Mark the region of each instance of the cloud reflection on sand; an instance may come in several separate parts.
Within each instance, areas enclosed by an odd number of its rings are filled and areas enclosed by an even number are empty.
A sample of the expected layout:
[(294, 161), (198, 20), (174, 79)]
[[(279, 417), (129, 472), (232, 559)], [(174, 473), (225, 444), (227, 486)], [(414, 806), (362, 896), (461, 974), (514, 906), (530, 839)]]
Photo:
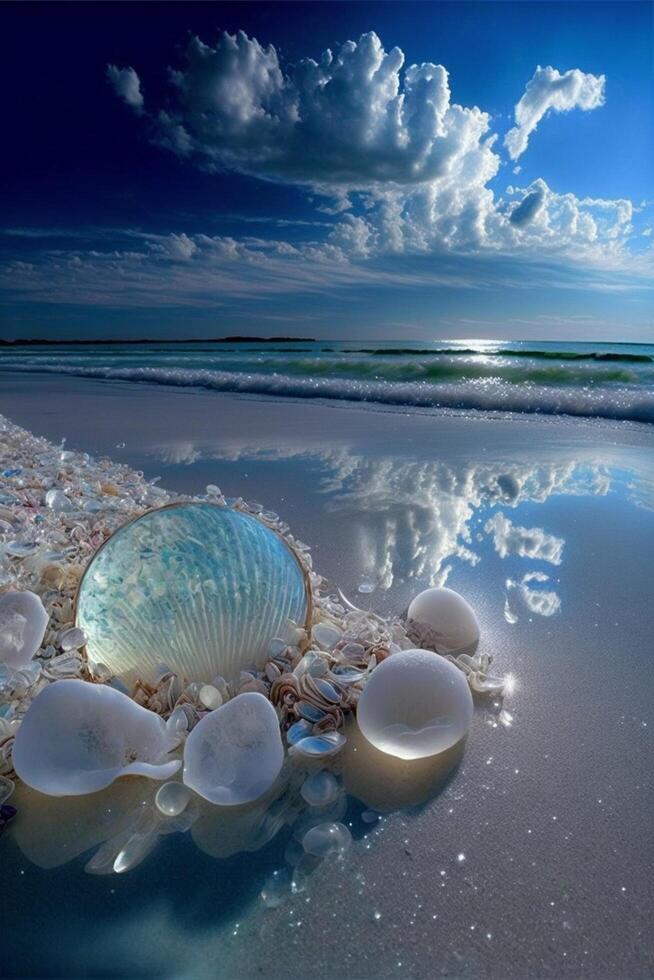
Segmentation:
[[(313, 445), (291, 440), (284, 444), (257, 442), (210, 446), (186, 442), (161, 445), (155, 454), (164, 462), (173, 463), (210, 459), (225, 461), (311, 462), (320, 466), (316, 492), (326, 498), (324, 507), (328, 513), (353, 518), (353, 545), (359, 554), (363, 572), (382, 590), (414, 580), (429, 586), (445, 585), (457, 559), (474, 567), (481, 559), (482, 545), (490, 541), (498, 555), (561, 565), (566, 540), (543, 527), (523, 526), (504, 513), (527, 504), (544, 503), (554, 496), (605, 496), (614, 485), (611, 470), (604, 462), (573, 459), (527, 463), (506, 459), (474, 463), (464, 460), (451, 462), (364, 454), (343, 446)], [(531, 613), (550, 617), (561, 609), (560, 599), (552, 589), (535, 588), (528, 575), (507, 587)], [(505, 617), (510, 623), (518, 618), (514, 611)], [(478, 520), (488, 513), (487, 520), (478, 527)]]

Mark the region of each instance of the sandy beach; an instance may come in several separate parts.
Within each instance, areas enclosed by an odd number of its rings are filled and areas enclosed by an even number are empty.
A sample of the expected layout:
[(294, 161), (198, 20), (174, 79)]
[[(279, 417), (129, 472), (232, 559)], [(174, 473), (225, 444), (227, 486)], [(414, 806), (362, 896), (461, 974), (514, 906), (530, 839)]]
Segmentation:
[(650, 932), (653, 898), (647, 856), (652, 847), (651, 690), (648, 679), (652, 619), (650, 596), (654, 438), (648, 425), (597, 421), (390, 410), (267, 399), (85, 380), (4, 375), (0, 380), (0, 414), (54, 442), (128, 464), (174, 492), (202, 493), (209, 482), (278, 511), (311, 546), (315, 567), (364, 607), (398, 615), (421, 587), (445, 583), (470, 598), (482, 625), (482, 648), (516, 678), (516, 690), (506, 702), (512, 721), (502, 726), (493, 714), (477, 710), (462, 762), (443, 785), (422, 788), (414, 778), (395, 779), (396, 793), (380, 793), (379, 781), (356, 780), (346, 816), (355, 841), (346, 864), (324, 862), (301, 894), (290, 895), (276, 908), (265, 907), (259, 895), (268, 876), (283, 866), (289, 835), (283, 831), (260, 851), (213, 859), (228, 828), (164, 839), (155, 855), (125, 877), (97, 878), (86, 875), (74, 841), (90, 818), (81, 801), (55, 800), (50, 811), (58, 833), (43, 847), (44, 821), (2, 835), (0, 855), (13, 900), (5, 914), (4, 973), (19, 976), (334, 977), (336, 964), (351, 977), (648, 977), (654, 969)]

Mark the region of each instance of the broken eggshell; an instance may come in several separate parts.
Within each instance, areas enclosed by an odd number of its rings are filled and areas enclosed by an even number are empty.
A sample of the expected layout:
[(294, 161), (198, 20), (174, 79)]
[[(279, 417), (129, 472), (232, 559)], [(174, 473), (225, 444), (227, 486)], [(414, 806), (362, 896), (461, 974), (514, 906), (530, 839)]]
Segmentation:
[(222, 805), (238, 805), (254, 801), (270, 789), (280, 773), (284, 759), (284, 753), (278, 717), (271, 703), (260, 693), (246, 691), (205, 716), (192, 730), (185, 743), (183, 779), (185, 784), (211, 803)]
[(18, 670), (27, 664), (39, 649), (43, 640), (48, 623), (48, 615), (39, 597), (30, 591), (10, 591), (0, 597), (0, 662), (12, 670)]
[(455, 591), (445, 587), (429, 588), (418, 594), (409, 605), (407, 617), (411, 634), (411, 626), (423, 627), (422, 645), (443, 654), (450, 653), (475, 652), (480, 634), (479, 624), (474, 611), (465, 598)]
[(57, 796), (82, 795), (104, 789), (121, 775), (140, 775), (159, 780), (169, 779), (180, 767), (181, 761), (168, 759), (170, 740), (163, 719), (113, 688), (75, 679), (57, 681), (44, 689), (31, 704), (17, 732), (13, 750), (13, 765), (18, 776), (30, 787), (48, 795)]

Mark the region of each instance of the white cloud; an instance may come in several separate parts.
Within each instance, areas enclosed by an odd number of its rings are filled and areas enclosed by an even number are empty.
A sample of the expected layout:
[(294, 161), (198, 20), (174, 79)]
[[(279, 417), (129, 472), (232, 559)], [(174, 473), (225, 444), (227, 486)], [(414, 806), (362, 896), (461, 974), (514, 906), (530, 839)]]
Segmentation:
[[(209, 170), (229, 169), (266, 179), (300, 185), (318, 196), (317, 208), (334, 216), (329, 222), (316, 222), (316, 240), (299, 242), (260, 238), (177, 234), (133, 236), (142, 239), (107, 251), (105, 235), (98, 235), (99, 246), (67, 252), (50, 250), (35, 256), (31, 267), (14, 263), (3, 274), (13, 293), (56, 302), (108, 302), (114, 305), (218, 304), (226, 297), (302, 291), (328, 291), (341, 284), (376, 284), (481, 288), (497, 283), (521, 289), (527, 285), (579, 286), (579, 273), (588, 287), (625, 289), (651, 275), (652, 251), (630, 252), (633, 207), (630, 201), (581, 198), (552, 189), (542, 178), (524, 187), (509, 187), (499, 199), (489, 186), (501, 166), (489, 115), (477, 106), (465, 107), (452, 101), (446, 68), (429, 63), (404, 67), (404, 54), (396, 47), (387, 52), (374, 32), (286, 68), (277, 51), (242, 33), (221, 35), (213, 47), (194, 37), (180, 69), (170, 73), (171, 97), (163, 107), (146, 113), (138, 73), (132, 68), (107, 67), (108, 78), (119, 97), (144, 117), (157, 143)], [(560, 92), (578, 88), (575, 100), (590, 105), (591, 77), (567, 72)], [(426, 258), (399, 263), (396, 255)], [(518, 273), (516, 257), (529, 259)]]
[[(374, 32), (289, 67), (283, 68), (277, 50), (241, 33), (221, 34), (213, 47), (194, 37), (186, 49), (183, 67), (171, 72), (172, 94), (168, 105), (151, 117), (158, 143), (210, 170), (230, 169), (267, 179), (303, 185), (328, 199), (320, 209), (340, 217), (327, 242), (342, 255), (358, 260), (382, 255), (491, 251), (604, 265), (631, 258), (625, 246), (633, 231), (631, 201), (590, 200), (552, 190), (543, 178), (522, 189), (508, 188), (515, 201), (498, 200), (488, 186), (501, 168), (489, 115), (478, 106), (464, 107), (451, 100), (448, 71), (441, 65), (426, 63), (404, 67), (404, 53), (397, 47), (387, 52)], [(514, 159), (524, 150), (530, 134), (546, 112), (593, 108), (604, 101), (604, 79), (575, 69), (561, 74), (553, 68), (538, 68), (516, 108), (516, 126), (505, 138)]]
[(605, 75), (597, 76), (574, 69), (562, 73), (550, 66), (543, 68), (538, 66), (532, 78), (527, 84), (525, 91), (515, 108), (515, 118), (516, 126), (506, 134), (504, 142), (512, 160), (517, 160), (527, 149), (530, 134), (534, 132), (540, 121), (549, 111), (566, 112), (576, 108), (588, 111), (604, 105)]
[(374, 31), (361, 36), (358, 42), (347, 41), (334, 53), (328, 49), (316, 60), (307, 57), (284, 73), (276, 50), (240, 32), (221, 34), (213, 48), (194, 37), (187, 48), (185, 67), (170, 74), (174, 90), (172, 104), (158, 116), (160, 141), (179, 154), (199, 154), (207, 167), (236, 169), (262, 176), (328, 188), (367, 189), (382, 184), (413, 185), (445, 176), (462, 156), (479, 149), (489, 127), (489, 116), (476, 107), (468, 109), (451, 103), (447, 70), (442, 66), (429, 63), (409, 66), (401, 75), (405, 56), (397, 46), (387, 53)]
[(564, 539), (548, 534), (541, 528), (526, 528), (515, 524), (501, 512), (498, 512), (486, 522), (484, 529), (487, 533), (492, 534), (494, 546), (500, 557), (505, 558), (511, 554), (546, 561), (556, 565), (561, 564)]
[(121, 69), (111, 64), (107, 66), (107, 78), (118, 96), (128, 105), (134, 109), (139, 113), (143, 110), (144, 104), (143, 96), (141, 89), (139, 76), (133, 68), (129, 67)]

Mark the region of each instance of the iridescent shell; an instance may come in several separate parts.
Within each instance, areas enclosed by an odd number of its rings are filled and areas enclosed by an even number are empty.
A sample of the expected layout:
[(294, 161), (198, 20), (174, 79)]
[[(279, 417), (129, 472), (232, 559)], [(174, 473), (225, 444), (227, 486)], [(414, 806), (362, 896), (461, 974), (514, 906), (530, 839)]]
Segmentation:
[(217, 674), (234, 681), (245, 667), (255, 664), (262, 667), (270, 639), (287, 631), (289, 619), (303, 625), (310, 615), (310, 595), (304, 570), (284, 539), (256, 518), (239, 511), (208, 503), (187, 503), (153, 510), (118, 529), (90, 561), (77, 594), (76, 621), (88, 638), (86, 650), (91, 660), (105, 664), (113, 673), (123, 677), (152, 677), (162, 663), (189, 680), (210, 682)]

